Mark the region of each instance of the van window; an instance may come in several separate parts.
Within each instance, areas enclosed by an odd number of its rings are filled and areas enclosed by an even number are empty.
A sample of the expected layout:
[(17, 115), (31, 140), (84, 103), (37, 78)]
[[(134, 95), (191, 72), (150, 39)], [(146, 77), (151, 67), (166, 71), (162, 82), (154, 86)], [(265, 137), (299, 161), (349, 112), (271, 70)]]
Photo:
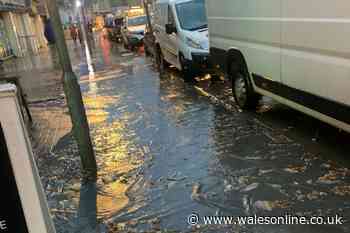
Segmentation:
[(176, 4), (176, 10), (179, 21), (181, 26), (184, 30), (188, 30), (193, 31), (204, 28), (207, 28), (207, 20), (205, 4), (204, 0), (192, 0), (194, 1), (185, 2)]
[(147, 20), (146, 16), (140, 16), (136, 17), (128, 18), (128, 25), (131, 26), (145, 25), (147, 21)]

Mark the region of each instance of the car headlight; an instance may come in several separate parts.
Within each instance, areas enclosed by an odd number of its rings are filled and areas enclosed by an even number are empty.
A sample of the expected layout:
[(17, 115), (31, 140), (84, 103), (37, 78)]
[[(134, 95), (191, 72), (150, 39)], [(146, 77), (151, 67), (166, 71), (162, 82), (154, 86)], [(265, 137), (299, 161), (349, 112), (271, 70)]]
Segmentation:
[(191, 47), (197, 49), (204, 49), (201, 45), (201, 44), (195, 41), (190, 38), (186, 37), (186, 44)]

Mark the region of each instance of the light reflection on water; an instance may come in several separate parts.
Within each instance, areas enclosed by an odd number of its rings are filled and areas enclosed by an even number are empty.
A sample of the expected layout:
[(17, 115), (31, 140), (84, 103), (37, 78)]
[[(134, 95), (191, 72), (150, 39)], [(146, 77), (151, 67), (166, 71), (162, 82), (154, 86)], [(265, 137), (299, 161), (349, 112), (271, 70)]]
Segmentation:
[(107, 119), (109, 114), (106, 110), (105, 112), (105, 107), (109, 105), (115, 101), (115, 98), (111, 97), (92, 95), (94, 94), (87, 96), (84, 97), (84, 102), (86, 109), (87, 107), (87, 112), (88, 120), (90, 125), (93, 125), (105, 122)]
[(99, 218), (104, 218), (109, 216), (117, 212), (122, 209), (128, 204), (129, 200), (127, 196), (126, 197), (126, 192), (128, 188), (129, 184), (123, 184), (117, 181), (118, 182), (113, 182), (108, 185), (104, 187), (103, 194), (99, 193), (97, 197), (97, 205), (98, 209), (97, 210), (98, 214), (97, 214)]
[(98, 88), (96, 85), (91, 83), (89, 86), (90, 91), (84, 97), (84, 103), (87, 110), (87, 115), (91, 130), (91, 134), (95, 150), (99, 170), (98, 175), (99, 179), (98, 184), (99, 189), (96, 200), (97, 212), (97, 218), (108, 218), (128, 205), (129, 199), (126, 193), (133, 183), (132, 177), (128, 175), (142, 164), (144, 153), (144, 148), (137, 145), (135, 138), (135, 133), (127, 126), (126, 122), (136, 117), (125, 112), (120, 117), (111, 116), (110, 109), (118, 105), (118, 97), (112, 96), (104, 96), (97, 94)]

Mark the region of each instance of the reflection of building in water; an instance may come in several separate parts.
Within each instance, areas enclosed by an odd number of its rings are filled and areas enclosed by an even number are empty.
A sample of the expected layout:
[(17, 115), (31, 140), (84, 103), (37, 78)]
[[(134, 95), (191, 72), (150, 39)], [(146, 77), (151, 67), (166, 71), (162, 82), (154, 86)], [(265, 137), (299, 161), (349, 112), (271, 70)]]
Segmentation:
[[(122, 209), (129, 203), (129, 199), (126, 194), (132, 183), (127, 174), (138, 167), (139, 167), (142, 161), (145, 152), (150, 150), (144, 147), (139, 146), (135, 138), (135, 132), (128, 126), (127, 122), (131, 122), (140, 116), (138, 114), (134, 115), (121, 109), (125, 109), (120, 104), (119, 97), (115, 96), (102, 95), (97, 82), (91, 81), (88, 86), (89, 90), (88, 94), (84, 98), (84, 103), (86, 108), (97, 161), (99, 169), (99, 176), (104, 184), (97, 196), (96, 202), (97, 208), (97, 218), (108, 218)], [(112, 115), (119, 111), (120, 116), (116, 118)], [(115, 109), (117, 105), (119, 108)]]
[(90, 91), (89, 96), (84, 97), (84, 103), (87, 110), (87, 114), (88, 120), (91, 125), (93, 125), (101, 123), (106, 122), (107, 119), (110, 113), (106, 111), (106, 106), (112, 103), (113, 103), (113, 97), (109, 97), (99, 96), (93, 93), (98, 88), (93, 84), (88, 86), (93, 89), (90, 89)]

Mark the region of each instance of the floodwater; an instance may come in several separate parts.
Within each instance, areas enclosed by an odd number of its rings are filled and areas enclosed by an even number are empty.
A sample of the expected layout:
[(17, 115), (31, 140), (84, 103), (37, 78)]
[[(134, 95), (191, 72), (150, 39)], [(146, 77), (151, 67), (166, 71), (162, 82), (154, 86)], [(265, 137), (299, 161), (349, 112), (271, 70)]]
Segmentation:
[[(79, 223), (72, 232), (250, 232), (263, 232), (344, 233), (350, 231), (348, 221), (341, 225), (324, 224), (320, 225), (205, 225), (201, 217), (206, 216), (318, 216), (341, 216), (345, 219), (350, 217), (350, 176), (349, 164), (345, 158), (348, 153), (349, 146), (343, 143), (349, 139), (347, 135), (292, 110), (265, 99), (256, 113), (242, 113), (234, 104), (229, 84), (221, 80), (215, 81), (203, 77), (194, 84), (184, 82), (179, 72), (172, 68), (161, 76), (154, 70), (151, 58), (145, 58), (141, 50), (134, 52), (125, 51), (119, 46), (101, 38), (97, 43), (91, 58), (95, 72), (89, 72), (87, 63), (79, 49), (72, 56), (81, 56), (81, 63), (75, 65), (75, 69), (80, 75), (80, 82), (99, 169), (97, 184), (80, 184), (79, 179), (72, 179), (66, 189), (78, 186), (69, 198), (74, 221)], [(200, 216), (198, 225), (193, 226), (188, 223), (188, 218), (192, 213)], [(72, 226), (69, 217), (62, 229), (69, 233)], [(316, 125), (320, 130), (311, 129)], [(329, 134), (334, 136), (329, 140)]]

